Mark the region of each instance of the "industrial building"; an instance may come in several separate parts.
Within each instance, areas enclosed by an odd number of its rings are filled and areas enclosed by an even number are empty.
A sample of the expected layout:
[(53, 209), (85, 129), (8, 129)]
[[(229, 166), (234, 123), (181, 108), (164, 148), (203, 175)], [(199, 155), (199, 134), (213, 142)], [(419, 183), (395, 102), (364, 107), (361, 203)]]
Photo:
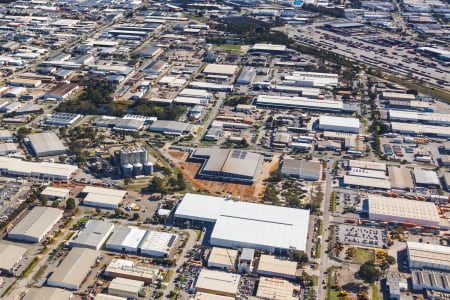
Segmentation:
[(305, 210), (235, 201), (225, 198), (193, 194), (187, 193), (177, 208), (175, 214), (176, 221), (182, 223), (188, 221), (192, 223), (201, 224), (207, 223), (214, 224), (210, 240), (211, 245), (228, 248), (251, 248), (274, 253), (285, 252), (291, 249), (295, 249), (305, 251), (309, 218), (309, 211)]
[(391, 101), (393, 100), (398, 101), (412, 101), (416, 99), (416, 97), (414, 94), (410, 94), (394, 92), (382, 92), (382, 94), (380, 98), (382, 100)]
[(321, 174), (321, 163), (316, 161), (301, 160), (295, 159), (284, 159), (282, 165), (281, 171), (285, 177), (292, 177), (305, 180), (315, 181), (320, 180)]
[(218, 75), (229, 76), (229, 77), (233, 76), (236, 72), (238, 68), (239, 67), (235, 65), (217, 64), (208, 64), (202, 72), (208, 75)]
[(238, 255), (238, 251), (234, 249), (229, 249), (217, 247), (213, 247), (209, 255), (208, 260), (207, 266), (210, 268), (217, 268), (223, 270), (231, 271), (235, 270), (235, 266), (237, 257)]
[(415, 123), (413, 124), (422, 123), (433, 124), (442, 126), (446, 126), (450, 125), (450, 117), (448, 114), (432, 113), (427, 113), (414, 111), (396, 110), (388, 110), (389, 115), (389, 119), (392, 121), (406, 122)]
[(70, 190), (66, 188), (59, 188), (48, 186), (41, 192), (40, 196), (46, 196), (48, 199), (53, 201), (56, 200), (63, 200), (67, 199), (70, 193)]
[(61, 113), (56, 113), (46, 118), (44, 122), (46, 125), (61, 126), (70, 126), (74, 124), (75, 122), (83, 117), (81, 114), (66, 113), (62, 113), (60, 112)]
[(395, 273), (388, 273), (386, 277), (386, 285), (389, 295), (389, 299), (392, 300), (400, 300), (401, 298), (401, 292), (407, 291), (408, 289), (408, 285), (407, 281), (401, 274)]
[(141, 242), (146, 235), (147, 231), (133, 226), (127, 227), (121, 227), (117, 228), (111, 236), (106, 243), (106, 249), (120, 252), (125, 253), (138, 253), (139, 246)]
[(294, 300), (299, 299), (298, 296), (293, 296), (299, 292), (299, 288), (292, 283), (281, 278), (260, 277), (257, 291), (256, 296), (259, 299), (284, 300)]
[(144, 175), (153, 175), (153, 169), (154, 163), (149, 162), (148, 153), (148, 149), (144, 147), (140, 148), (124, 148), (120, 150), (120, 164), (122, 167), (122, 172), (125, 177)]
[(435, 171), (421, 169), (419, 168), (415, 168), (413, 172), (414, 180), (416, 186), (431, 188), (440, 188), (440, 180)]
[(11, 176), (28, 177), (35, 177), (39, 179), (46, 180), (66, 180), (70, 179), (71, 175), (78, 169), (77, 166), (66, 164), (55, 163), (45, 162), (33, 162), (21, 160), (16, 158), (4, 157), (0, 157), (0, 169), (1, 173), (7, 175)]
[(0, 243), (0, 275), (14, 275), (14, 270), (17, 265), (19, 265), (22, 260), (26, 255), (28, 250), (22, 247), (10, 244)]
[(141, 130), (145, 124), (145, 120), (138, 119), (132, 118), (119, 118), (108, 116), (98, 116), (93, 123), (95, 126), (111, 128), (111, 129), (119, 131), (128, 131), (132, 132)]
[(136, 280), (129, 279), (123, 278), (116, 278), (114, 279), (113, 279), (108, 288), (108, 294), (115, 295), (115, 296), (124, 297), (128, 299), (135, 299), (139, 298), (139, 294), (142, 289), (144, 286), (144, 282)]
[(271, 277), (279, 277), (289, 279), (296, 279), (297, 275), (297, 262), (293, 261), (286, 260), (282, 260), (270, 255), (261, 254), (258, 264), (256, 272), (260, 275)]
[(450, 272), (450, 247), (432, 244), (423, 243), (407, 241), (407, 252), (409, 264), (409, 268), (412, 270), (418, 270), (423, 269)]
[(391, 126), (392, 132), (411, 135), (414, 136), (422, 135), (436, 137), (441, 137), (446, 138), (450, 137), (450, 127), (445, 126), (441, 126), (421, 124), (406, 123), (396, 122), (391, 122)]
[(388, 169), (389, 177), (391, 184), (391, 189), (405, 190), (409, 191), (413, 189), (414, 185), (411, 175), (411, 171), (408, 169), (404, 167), (389, 166)]
[(298, 97), (266, 95), (258, 95), (255, 104), (259, 106), (270, 107), (276, 107), (289, 108), (311, 110), (318, 111), (325, 111), (347, 113), (352, 113), (357, 110), (357, 106), (350, 104), (344, 103), (338, 100), (325, 100), (311, 99), (304, 97)]
[(91, 267), (95, 264), (100, 252), (95, 250), (83, 248), (73, 248), (64, 259), (61, 264), (57, 267), (47, 281), (47, 285), (72, 290), (78, 290), (86, 277), (91, 270)]
[(100, 293), (95, 296), (94, 300), (127, 300), (127, 298), (126, 297), (112, 296), (114, 295), (102, 294)]
[(81, 193), (86, 194), (83, 200), (83, 205), (97, 207), (107, 209), (115, 209), (119, 207), (127, 193), (127, 191), (90, 186), (86, 186)]
[(279, 54), (285, 54), (287, 48), (285, 45), (269, 44), (255, 44), (249, 49), (248, 53), (260, 53)]
[(416, 226), (439, 227), (439, 217), (434, 203), (406, 199), (404, 198), (394, 198), (386, 197), (374, 194), (368, 194), (368, 207), (369, 219), (377, 221), (386, 222), (410, 224), (411, 226)]
[(17, 153), (19, 145), (15, 143), (0, 143), (0, 156), (3, 156), (11, 154)]
[(137, 265), (134, 261), (121, 259), (113, 259), (105, 270), (104, 275), (111, 278), (123, 278), (141, 281), (145, 283), (150, 284), (154, 282), (158, 277), (160, 273), (159, 269), (146, 267)]
[(109, 222), (98, 220), (89, 220), (81, 231), (76, 234), (71, 240), (69, 244), (72, 247), (86, 248), (90, 249), (97, 250), (101, 249), (106, 241), (112, 233), (114, 228), (114, 224)]
[(199, 292), (212, 294), (225, 296), (230, 297), (236, 297), (241, 276), (237, 274), (205, 269), (202, 269), (197, 279), (195, 286), (196, 291)]
[(411, 278), (412, 286), (413, 290), (421, 292), (424, 290), (439, 291), (439, 292), (450, 293), (450, 274), (447, 272), (439, 272), (427, 270), (413, 270)]
[(360, 129), (360, 123), (359, 119), (355, 118), (347, 118), (331, 116), (323, 115), (319, 117), (319, 124), (318, 128), (321, 130), (325, 130), (332, 131), (342, 132), (359, 133)]
[(62, 289), (50, 287), (48, 287), (42, 286), (44, 287), (37, 288), (35, 287), (30, 289), (21, 300), (68, 300), (72, 298), (73, 297), (73, 293), (69, 291)]
[(178, 235), (173, 233), (166, 232), (152, 231), (148, 231), (144, 237), (139, 245), (138, 254), (155, 257), (163, 257), (167, 258), (170, 257), (175, 249), (176, 242), (178, 241)]
[(372, 170), (382, 171), (386, 171), (386, 163), (368, 161), (360, 160), (349, 160), (348, 163), (348, 169), (357, 168)]
[(67, 151), (66, 148), (58, 137), (54, 132), (43, 132), (29, 135), (28, 137), (30, 145), (36, 157), (54, 156), (59, 155), (66, 154)]
[(243, 85), (251, 84), (255, 78), (256, 76), (256, 72), (254, 68), (253, 67), (245, 66), (236, 80), (237, 85), (238, 84), (245, 84)]
[(38, 243), (42, 241), (47, 234), (47, 233), (51, 231), (55, 224), (61, 219), (63, 215), (63, 211), (59, 209), (47, 207), (41, 207), (37, 206), (32, 209), (27, 215), (16, 224), (8, 234), (8, 238), (14, 240), (25, 242), (34, 243)]
[(244, 183), (251, 183), (257, 180), (260, 172), (263, 161), (263, 156), (259, 154), (238, 150), (222, 149), (200, 148), (193, 151), (190, 156), (191, 159), (202, 160), (204, 161), (198, 173), (200, 177), (214, 180)]
[(187, 134), (191, 133), (194, 127), (192, 124), (181, 122), (173, 121), (161, 120), (157, 120), (151, 125), (149, 130), (155, 132), (160, 132), (164, 134), (172, 135), (173, 134), (180, 135)]
[(209, 293), (197, 292), (194, 297), (193, 300), (235, 300), (235, 298), (234, 297), (230, 297), (218, 295), (211, 294)]
[(372, 178), (357, 176), (348, 175), (344, 175), (342, 180), (342, 184), (343, 186), (347, 186), (351, 188), (354, 188), (368, 190), (383, 190), (383, 191), (391, 189), (391, 185), (390, 181), (386, 179)]

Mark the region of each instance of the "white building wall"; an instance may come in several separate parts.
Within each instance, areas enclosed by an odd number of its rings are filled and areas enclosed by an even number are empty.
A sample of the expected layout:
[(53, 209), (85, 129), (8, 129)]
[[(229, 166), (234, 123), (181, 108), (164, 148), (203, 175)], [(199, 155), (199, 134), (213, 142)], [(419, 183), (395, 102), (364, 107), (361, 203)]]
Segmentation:
[(411, 223), (416, 224), (420, 226), (439, 226), (439, 223), (422, 219), (405, 218), (405, 217), (392, 216), (380, 214), (370, 213), (369, 211), (369, 219), (379, 221), (393, 221), (407, 223)]

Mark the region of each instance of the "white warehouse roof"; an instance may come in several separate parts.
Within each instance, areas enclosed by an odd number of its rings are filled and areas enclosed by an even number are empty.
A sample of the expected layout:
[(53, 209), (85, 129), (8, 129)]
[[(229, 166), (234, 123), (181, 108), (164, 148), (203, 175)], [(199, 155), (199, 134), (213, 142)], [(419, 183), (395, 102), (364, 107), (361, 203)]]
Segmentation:
[(68, 300), (72, 298), (73, 297), (73, 293), (69, 291), (57, 288), (47, 287), (43, 286), (45, 287), (38, 288), (34, 288), (30, 289), (27, 293), (22, 299), (23, 300)]
[(10, 272), (14, 267), (24, 256), (27, 252), (27, 249), (16, 245), (0, 243), (0, 274), (2, 270), (4, 270)]
[(359, 119), (355, 118), (348, 118), (332, 116), (325, 115), (321, 115), (319, 118), (319, 128), (321, 129), (328, 130), (333, 129), (337, 131), (344, 131), (359, 132), (360, 124), (360, 123)]
[(96, 250), (100, 249), (111, 234), (114, 228), (114, 224), (109, 222), (98, 220), (89, 220), (82, 231), (77, 234), (70, 242), (70, 246), (73, 247), (87, 248)]
[(29, 176), (43, 178), (68, 180), (73, 173), (78, 169), (77, 166), (65, 164), (44, 162), (34, 162), (24, 161), (19, 159), (2, 156), (0, 159), (0, 170), (4, 173), (11, 175), (18, 176)]
[(152, 231), (147, 231), (147, 233), (139, 246), (140, 250), (141, 248), (141, 253), (145, 255), (161, 257), (165, 257), (169, 256), (170, 251), (172, 248), (178, 237), (176, 234), (166, 232)]
[(63, 215), (63, 211), (59, 209), (47, 207), (34, 207), (8, 234), (9, 238), (17, 240), (21, 240), (29, 242), (40, 242), (43, 238), (52, 228), (60, 219)]
[(123, 248), (128, 252), (137, 252), (139, 245), (143, 239), (147, 231), (133, 226), (127, 227), (118, 227), (108, 240), (106, 244), (106, 248), (118, 251), (122, 251)]
[(65, 188), (59, 188), (47, 186), (42, 192), (41, 195), (43, 195), (54, 198), (63, 199), (70, 193), (70, 190)]
[(122, 190), (109, 189), (105, 188), (90, 186), (86, 186), (82, 192), (87, 194), (83, 201), (83, 205), (92, 206), (110, 209), (114, 209), (118, 207), (127, 193), (126, 191)]
[(199, 221), (216, 222), (211, 237), (211, 244), (224, 247), (245, 247), (272, 250), (276, 248), (287, 249), (294, 248), (298, 250), (305, 250), (309, 220), (309, 211), (305, 210), (259, 204), (244, 202), (237, 202), (223, 198), (217, 197), (193, 194), (186, 194), (175, 212), (175, 217)]
[(450, 247), (438, 245), (407, 241), (407, 247), (410, 264), (411, 267), (418, 266), (420, 269), (421, 265), (430, 267), (433, 266), (437, 269), (448, 270), (450, 269)]

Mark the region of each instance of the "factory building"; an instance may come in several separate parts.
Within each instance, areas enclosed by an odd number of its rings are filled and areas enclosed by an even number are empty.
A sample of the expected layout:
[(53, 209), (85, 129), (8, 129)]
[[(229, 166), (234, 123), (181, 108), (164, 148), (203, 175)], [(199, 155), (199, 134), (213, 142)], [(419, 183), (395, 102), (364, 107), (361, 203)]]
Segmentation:
[(0, 243), (0, 275), (14, 275), (14, 270), (17, 265), (19, 265), (22, 260), (26, 255), (28, 250), (22, 247), (10, 244)]
[(8, 238), (14, 240), (25, 242), (34, 243), (38, 243), (42, 241), (47, 234), (47, 233), (51, 231), (55, 224), (61, 219), (63, 215), (63, 211), (55, 208), (45, 207), (34, 207), (24, 218), (19, 221), (8, 234)]
[(106, 243), (106, 249), (120, 252), (125, 253), (137, 253), (141, 242), (145, 236), (147, 232), (146, 230), (143, 230), (133, 226), (127, 227), (121, 227), (117, 228), (111, 236)]
[(395, 122), (391, 122), (391, 126), (392, 132), (411, 135), (415, 136), (422, 135), (436, 137), (441, 137), (446, 138), (450, 137), (450, 127), (444, 126), (439, 126), (422, 124), (406, 123)]
[(236, 297), (241, 276), (237, 274), (205, 269), (202, 269), (196, 281), (195, 288), (197, 292), (206, 293), (230, 297)]
[(226, 198), (192, 194), (187, 193), (177, 208), (175, 214), (176, 222), (181, 223), (189, 222), (198, 225), (207, 223), (214, 225), (210, 240), (211, 245), (226, 248), (251, 248), (274, 253), (286, 252), (290, 249), (295, 249), (305, 251), (308, 227), (309, 211), (305, 210), (236, 201)]
[(415, 242), (407, 241), (407, 252), (409, 264), (409, 268), (412, 270), (418, 270), (423, 269), (448, 272), (450, 271), (450, 247), (438, 245)]
[(126, 297), (112, 296), (114, 295), (102, 294), (100, 293), (95, 296), (94, 300), (127, 300), (127, 298)]
[(342, 180), (342, 184), (343, 186), (347, 186), (351, 188), (354, 188), (366, 190), (381, 190), (385, 191), (391, 189), (391, 184), (389, 180), (385, 179), (356, 176), (348, 175), (344, 175)]
[(28, 138), (31, 147), (36, 157), (54, 156), (59, 155), (66, 154), (67, 152), (66, 148), (58, 137), (54, 132), (44, 132), (42, 133), (38, 133), (29, 135)]
[(4, 157), (0, 157), (0, 170), (2, 174), (11, 176), (28, 177), (33, 177), (44, 180), (69, 180), (72, 174), (78, 169), (77, 166), (65, 164), (44, 162), (34, 162), (24, 161), (16, 158)]
[(86, 195), (83, 201), (83, 205), (97, 207), (107, 209), (115, 209), (119, 207), (127, 193), (127, 191), (121, 190), (103, 188), (91, 186), (87, 186), (83, 189), (82, 193)]
[(256, 272), (260, 275), (270, 277), (277, 277), (289, 279), (296, 279), (297, 275), (297, 262), (293, 261), (277, 259), (274, 256), (262, 254), (259, 259), (257, 270)]
[(236, 72), (238, 68), (236, 65), (216, 64), (208, 64), (202, 72), (208, 75), (221, 75), (230, 77), (234, 75)]
[(411, 278), (412, 286), (413, 290), (421, 292), (424, 290), (437, 291), (437, 292), (450, 293), (450, 274), (447, 272), (439, 272), (428, 270), (413, 270)]
[(91, 249), (81, 248), (73, 248), (58, 267), (54, 271), (47, 281), (47, 285), (72, 290), (78, 290), (86, 277), (91, 271), (91, 267), (95, 264), (100, 252)]
[(368, 207), (369, 219), (376, 221), (398, 223), (408, 224), (412, 226), (416, 226), (439, 227), (440, 219), (434, 204), (435, 203), (411, 200), (403, 198), (394, 198), (386, 197), (374, 194), (368, 194)]
[(144, 282), (142, 281), (135, 280), (123, 278), (114, 278), (108, 288), (108, 294), (115, 295), (115, 296), (124, 297), (128, 299), (138, 299), (140, 292), (144, 286)]
[(305, 180), (314, 181), (320, 180), (321, 174), (321, 166), (320, 162), (314, 161), (303, 160), (293, 159), (284, 159), (282, 165), (281, 171), (285, 177), (292, 177)]
[(311, 99), (304, 97), (298, 97), (266, 95), (258, 95), (255, 104), (259, 106), (270, 107), (276, 107), (289, 108), (311, 110), (318, 111), (325, 111), (345, 113), (352, 113), (357, 110), (357, 106), (351, 104), (347, 104), (337, 100), (325, 100)]
[(348, 169), (357, 168), (372, 170), (382, 171), (386, 171), (386, 163), (368, 161), (360, 160), (349, 160), (348, 163)]
[(156, 120), (151, 126), (149, 130), (155, 132), (160, 132), (164, 134), (173, 135), (173, 134), (180, 135), (187, 134), (191, 133), (194, 127), (192, 124), (181, 122), (174, 121), (160, 120)]
[(67, 127), (72, 125), (78, 120), (82, 118), (83, 116), (79, 114), (67, 113), (55, 113), (45, 119), (44, 123), (48, 125), (59, 126), (65, 126)]
[(238, 255), (238, 251), (234, 249), (229, 249), (217, 247), (213, 247), (209, 255), (208, 260), (207, 266), (210, 268), (215, 268), (228, 271), (232, 271), (235, 270), (236, 260)]
[(213, 180), (246, 183), (254, 183), (259, 175), (263, 161), (263, 156), (259, 154), (238, 150), (220, 149), (200, 148), (193, 151), (190, 156), (191, 159), (202, 160), (204, 161), (198, 173), (201, 178), (205, 178)]
[(122, 172), (125, 177), (135, 176), (142, 175), (151, 175), (153, 172), (153, 163), (149, 162), (148, 153), (148, 149), (144, 147), (140, 148), (124, 148), (120, 150), (120, 164), (122, 167)]
[(237, 84), (245, 84), (243, 85), (251, 84), (254, 80), (256, 76), (256, 72), (254, 68), (249, 66), (244, 66), (241, 72), (236, 81)]
[(21, 300), (44, 300), (42, 299), (51, 300), (67, 300), (72, 299), (73, 295), (73, 293), (69, 291), (57, 288), (48, 287), (42, 286), (44, 287), (36, 288), (31, 288)]
[(98, 220), (89, 220), (86, 224), (84, 228), (73, 237), (69, 244), (72, 247), (86, 248), (90, 249), (97, 250), (101, 249), (106, 241), (112, 233), (114, 228), (114, 224), (109, 222)]
[(414, 180), (416, 186), (431, 188), (440, 188), (440, 181), (435, 171), (428, 170), (424, 170), (419, 168), (415, 168), (413, 172)]
[(294, 300), (299, 299), (298, 296), (293, 296), (300, 293), (298, 286), (297, 287), (292, 283), (281, 278), (260, 277), (257, 291), (256, 296), (259, 299), (282, 300)]
[(388, 168), (389, 178), (391, 183), (391, 187), (392, 189), (403, 190), (409, 191), (413, 189), (414, 186), (410, 170), (404, 167), (389, 166)]
[(57, 200), (63, 200), (67, 199), (70, 193), (70, 190), (65, 188), (59, 188), (47, 186), (41, 193), (41, 196), (45, 196), (50, 200), (52, 201)]
[(319, 117), (319, 129), (322, 130), (342, 132), (359, 133), (360, 129), (360, 123), (359, 119), (355, 118), (347, 118), (331, 116), (323, 115)]
[(158, 277), (160, 273), (159, 269), (151, 268), (146, 267), (137, 265), (134, 261), (121, 259), (113, 259), (105, 270), (104, 275), (111, 278), (123, 278), (141, 281), (145, 283), (150, 284), (154, 282)]
[(175, 245), (178, 240), (178, 235), (173, 233), (154, 231), (147, 231), (146, 235), (142, 240), (139, 246), (138, 250), (138, 254), (155, 257), (162, 257), (166, 258), (170, 257), (175, 249)]
[(275, 54), (273, 55), (280, 54), (285, 54), (287, 49), (288, 48), (284, 45), (268, 44), (254, 44), (248, 51), (248, 53), (262, 53)]

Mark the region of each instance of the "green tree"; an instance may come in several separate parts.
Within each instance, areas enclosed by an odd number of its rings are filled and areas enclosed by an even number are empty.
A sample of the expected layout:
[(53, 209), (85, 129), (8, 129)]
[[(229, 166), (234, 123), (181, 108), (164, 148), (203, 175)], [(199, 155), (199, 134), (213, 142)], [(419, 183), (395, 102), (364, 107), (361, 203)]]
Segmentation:
[(309, 260), (308, 256), (304, 251), (298, 250), (293, 250), (291, 251), (292, 259), (295, 261), (299, 263), (304, 264), (308, 262)]
[(69, 198), (66, 203), (66, 208), (67, 210), (71, 210), (75, 209), (76, 205), (75, 199), (73, 198)]
[(389, 255), (389, 256), (386, 257), (386, 261), (390, 264), (388, 265), (393, 265), (397, 262), (396, 261), (395, 257)]
[(269, 181), (272, 182), (281, 182), (283, 180), (284, 176), (280, 169), (276, 169), (270, 174)]
[(161, 178), (158, 177), (154, 177), (148, 187), (148, 191), (151, 193), (156, 193), (167, 194), (167, 192), (168, 192), (164, 182)]
[(373, 261), (368, 261), (366, 262), (360, 266), (359, 272), (358, 272), (360, 277), (365, 281), (368, 282), (373, 282), (379, 279), (379, 278), (382, 274), (382, 272), (374, 265)]
[(40, 201), (43, 206), (46, 206), (49, 200), (48, 197), (49, 196), (43, 195), (40, 196)]

